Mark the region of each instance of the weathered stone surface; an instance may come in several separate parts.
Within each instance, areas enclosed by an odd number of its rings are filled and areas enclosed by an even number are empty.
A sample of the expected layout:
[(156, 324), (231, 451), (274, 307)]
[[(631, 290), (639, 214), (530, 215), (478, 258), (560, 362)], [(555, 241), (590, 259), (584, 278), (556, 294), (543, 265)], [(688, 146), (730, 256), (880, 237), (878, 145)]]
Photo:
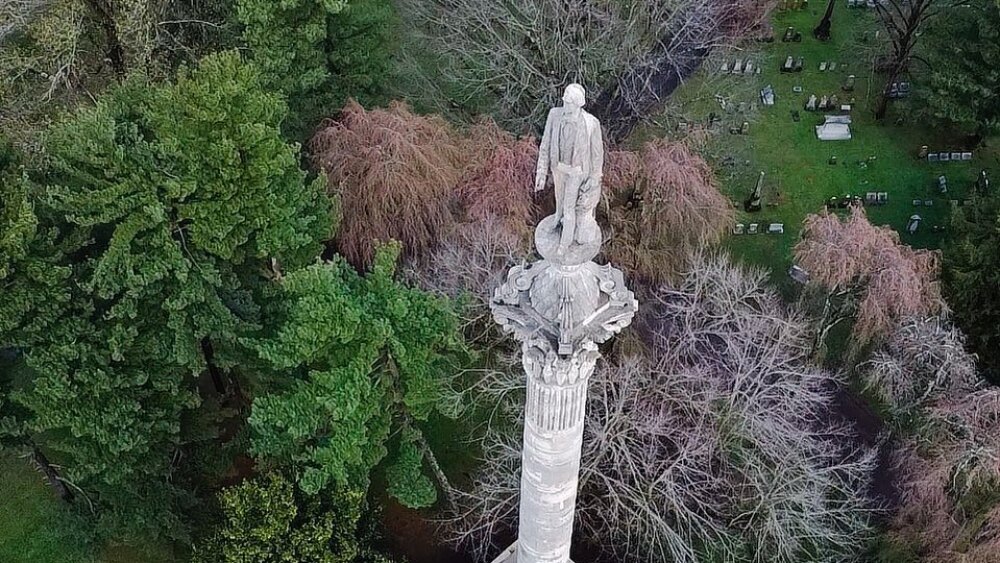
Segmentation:
[(634, 294), (625, 287), (622, 272), (608, 265), (601, 266), (591, 261), (600, 251), (601, 233), (593, 214), (599, 201), (604, 154), (598, 121), (582, 110), (584, 89), (571, 84), (563, 98), (566, 105), (550, 112), (540, 150), (535, 190), (543, 189), (550, 170), (553, 175), (556, 191), (557, 212), (539, 223), (534, 241), (543, 260), (511, 268), (505, 283), (496, 289), (491, 304), (494, 320), (522, 343), (522, 363), (527, 376), (518, 541), (497, 558), (494, 563), (569, 563), (580, 463), (587, 384), (600, 356), (598, 346), (629, 325), (638, 307)]

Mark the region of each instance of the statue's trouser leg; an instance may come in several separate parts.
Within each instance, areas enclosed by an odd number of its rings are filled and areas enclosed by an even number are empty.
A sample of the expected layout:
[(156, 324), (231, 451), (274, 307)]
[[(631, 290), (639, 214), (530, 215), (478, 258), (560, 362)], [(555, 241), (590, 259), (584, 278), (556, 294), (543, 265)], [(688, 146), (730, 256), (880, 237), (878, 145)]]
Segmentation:
[(567, 176), (567, 174), (557, 169), (552, 172), (552, 173), (556, 206), (555, 213), (556, 217), (561, 221), (562, 217), (564, 188)]
[(577, 203), (581, 186), (583, 180), (582, 176), (570, 173), (565, 175), (564, 183), (561, 222), (562, 227), (560, 244), (560, 248), (567, 249), (573, 242), (576, 234), (577, 212)]
[(574, 383), (565, 385), (547, 384), (529, 375), (525, 422), (518, 538), (518, 563), (569, 563), (569, 559), (579, 475), (588, 374), (581, 374)]

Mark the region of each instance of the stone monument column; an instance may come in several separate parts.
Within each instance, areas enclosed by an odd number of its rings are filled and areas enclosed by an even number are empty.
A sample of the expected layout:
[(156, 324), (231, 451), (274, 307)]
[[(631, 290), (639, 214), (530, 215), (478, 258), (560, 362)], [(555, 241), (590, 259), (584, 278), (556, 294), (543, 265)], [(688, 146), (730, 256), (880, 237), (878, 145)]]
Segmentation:
[(575, 83), (566, 88), (563, 106), (551, 110), (540, 146), (536, 190), (544, 189), (550, 171), (556, 193), (556, 213), (542, 220), (535, 232), (535, 246), (543, 259), (510, 269), (506, 282), (496, 290), (491, 303), (494, 320), (521, 342), (523, 367), (527, 375), (518, 536), (517, 541), (496, 559), (495, 563), (569, 563), (580, 463), (588, 381), (600, 356), (597, 346), (630, 324), (638, 305), (633, 293), (626, 289), (621, 271), (593, 262), (603, 240), (594, 215), (600, 199), (603, 147), (599, 121), (583, 110), (584, 89)]

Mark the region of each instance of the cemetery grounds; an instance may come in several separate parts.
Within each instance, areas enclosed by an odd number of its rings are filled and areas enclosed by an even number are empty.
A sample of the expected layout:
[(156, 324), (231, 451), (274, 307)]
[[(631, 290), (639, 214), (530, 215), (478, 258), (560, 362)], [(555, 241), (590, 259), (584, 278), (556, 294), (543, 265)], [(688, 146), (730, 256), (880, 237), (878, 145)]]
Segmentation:
[[(695, 76), (675, 92), (664, 111), (651, 125), (638, 130), (629, 143), (636, 146), (654, 136), (704, 139), (691, 141), (713, 166), (723, 190), (738, 208), (737, 223), (759, 223), (758, 234), (730, 235), (723, 246), (739, 260), (768, 268), (782, 292), (788, 295), (795, 284), (786, 276), (805, 216), (821, 211), (830, 197), (864, 196), (869, 192), (887, 192), (886, 204), (865, 206), (872, 223), (899, 230), (903, 242), (919, 248), (940, 248), (946, 239), (950, 206), (964, 203), (980, 170), (989, 169), (995, 179), (1000, 173), (1000, 139), (990, 139), (974, 152), (972, 161), (931, 163), (917, 158), (921, 145), (928, 145), (930, 152), (962, 150), (962, 137), (922, 124), (903, 99), (890, 103), (890, 113), (882, 125), (874, 120), (872, 108), (882, 84), (871, 68), (871, 50), (878, 24), (873, 12), (838, 1), (833, 18), (833, 37), (828, 43), (819, 42), (811, 32), (821, 18), (826, 3), (815, 0), (806, 9), (778, 11), (773, 19), (775, 42), (751, 44), (745, 51), (710, 57)], [(842, 104), (853, 99), (851, 141), (819, 141), (814, 128), (823, 122), (824, 112), (803, 109), (812, 93), (818, 97), (837, 95)], [(746, 213), (742, 205), (752, 191), (761, 171), (765, 172), (762, 211)], [(731, 69), (736, 58), (744, 64), (748, 58), (761, 68), (760, 74), (721, 73), (723, 63)], [(784, 73), (780, 70), (787, 56), (804, 59), (802, 72)], [(759, 91), (769, 84), (775, 89), (775, 105), (763, 107)], [(907, 223), (912, 214), (919, 214), (923, 220), (916, 234), (906, 233)], [(782, 42), (782, 36), (789, 25), (801, 33), (801, 42)], [(948, 178), (948, 194), (940, 194), (936, 179), (943, 174)], [(767, 234), (769, 223), (784, 223), (784, 234)], [(841, 89), (850, 74), (857, 76), (853, 93)], [(749, 123), (748, 135), (730, 133), (730, 129), (739, 129), (744, 121)], [(823, 61), (837, 63), (834, 71), (819, 71)], [(714, 126), (707, 123), (711, 112), (719, 118)], [(725, 99), (727, 109), (723, 109), (716, 95)], [(800, 121), (793, 121), (792, 112), (799, 111)], [(801, 94), (792, 90), (801, 85)]]

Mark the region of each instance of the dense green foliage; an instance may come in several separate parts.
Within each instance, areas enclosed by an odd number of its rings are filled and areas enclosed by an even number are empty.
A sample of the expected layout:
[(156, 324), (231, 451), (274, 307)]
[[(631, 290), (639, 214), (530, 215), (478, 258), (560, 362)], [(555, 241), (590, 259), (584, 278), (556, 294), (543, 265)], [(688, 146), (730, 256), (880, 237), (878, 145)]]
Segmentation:
[(359, 552), (355, 535), (363, 498), (355, 493), (342, 493), (323, 498), (304, 495), (298, 492), (293, 484), (276, 472), (224, 489), (218, 497), (225, 520), (216, 533), (196, 549), (192, 563), (350, 563)]
[[(277, 97), (264, 91), (256, 71), (231, 52), (207, 57), (197, 69), (182, 69), (175, 83), (151, 88), (134, 82), (109, 92), (95, 107), (82, 110), (51, 129), (47, 138), (48, 166), (39, 181), (54, 235), (28, 240), (33, 229), (29, 206), (11, 196), (4, 218), (19, 226), (10, 248), (37, 247), (35, 253), (7, 251), (15, 261), (10, 284), (27, 288), (3, 303), (2, 318), (25, 319), (0, 332), (0, 342), (20, 346), (34, 378), (14, 395), (32, 413), (27, 425), (51, 449), (57, 451), (69, 479), (100, 498), (102, 522), (110, 535), (130, 537), (151, 531), (175, 536), (184, 530), (176, 512), (189, 501), (172, 464), (179, 448), (197, 438), (181, 435), (186, 413), (198, 407), (197, 378), (206, 370), (227, 366), (226, 352), (236, 346), (238, 336), (255, 328), (256, 301), (265, 266), (274, 261), (292, 266), (309, 262), (319, 251), (321, 237), (329, 232), (329, 207), (320, 181), (306, 182), (294, 148), (278, 134), (285, 107)], [(55, 307), (66, 299), (29, 299), (33, 285), (49, 285), (71, 293), (71, 304)], [(49, 240), (73, 241), (56, 267), (47, 268)], [(18, 329), (26, 323), (42, 324), (31, 331)]]
[(1000, 132), (1000, 66), (1000, 5), (989, 2), (972, 2), (967, 5), (949, 10), (946, 16), (935, 19), (923, 43), (930, 69), (922, 78), (916, 93), (925, 113), (938, 123), (982, 136)]
[(367, 105), (381, 101), (381, 92), (388, 72), (391, 49), (391, 29), (394, 13), (389, 0), (237, 0), (237, 17), (244, 27), (244, 39), (265, 76), (269, 87), (286, 95), (292, 110), (287, 128), (295, 136), (304, 136), (320, 119), (337, 112), (349, 96)]
[(449, 391), (449, 379), (463, 353), (456, 318), (447, 302), (398, 283), (392, 278), (400, 246), (395, 245), (381, 249), (370, 273), (361, 277), (340, 257), (329, 263), (317, 264), (289, 275), (281, 281), (282, 300), (287, 302), (274, 336), (254, 343), (258, 352), (275, 370), (292, 376), (287, 392), (256, 398), (250, 420), (254, 433), (252, 452), (294, 466), (302, 489), (314, 493), (330, 486), (366, 490), (370, 471), (387, 455), (390, 432), (401, 428), (404, 437), (389, 473), (407, 482), (394, 485), (391, 492), (409, 506), (427, 506), (434, 501), (433, 489), (419, 470), (424, 457), (412, 444), (422, 439), (416, 424), (436, 412), (455, 416), (458, 401)]
[(1000, 360), (995, 352), (1000, 344), (1000, 197), (985, 195), (975, 199), (955, 212), (952, 222), (955, 232), (953, 240), (944, 252), (946, 297), (955, 314), (957, 324), (969, 335), (969, 342), (974, 351), (979, 352), (980, 363), (987, 369), (987, 375), (995, 381), (1000, 381)]

